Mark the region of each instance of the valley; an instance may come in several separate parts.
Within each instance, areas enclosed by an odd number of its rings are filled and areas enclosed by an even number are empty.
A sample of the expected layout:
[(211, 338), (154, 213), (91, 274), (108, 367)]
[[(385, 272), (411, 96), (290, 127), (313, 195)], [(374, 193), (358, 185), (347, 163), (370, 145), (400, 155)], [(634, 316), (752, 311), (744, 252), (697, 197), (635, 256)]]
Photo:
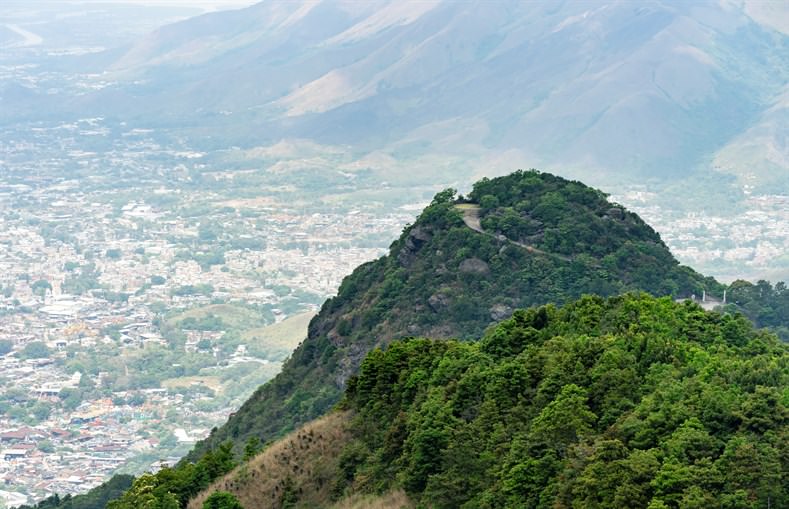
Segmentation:
[[(9, 433), (0, 455), (0, 477), (13, 500), (87, 491), (118, 472), (138, 473), (173, 463), (249, 396), (254, 388), (274, 376), (294, 347), (306, 336), (306, 320), (352, 268), (382, 253), (382, 240), (396, 234), (412, 213), (397, 209), (388, 214), (338, 205), (317, 207), (287, 199), (292, 191), (262, 188), (257, 193), (240, 192), (231, 179), (196, 182), (206, 156), (190, 149), (168, 150), (158, 148), (153, 131), (126, 129), (112, 142), (112, 128), (100, 119), (81, 119), (71, 124), (4, 133), (0, 199), (0, 268), (0, 340), (4, 344), (0, 385), (0, 428)], [(109, 144), (111, 148), (97, 150), (96, 143)]]
[(224, 2), (6, 0), (0, 7), (0, 508), (31, 504), (37, 509), (173, 509), (443, 507), (614, 507), (755, 509), (786, 504), (786, 387), (789, 320), (789, 153), (786, 138), (789, 84), (789, 8), (757, 2), (545, 2), (355, 1)]

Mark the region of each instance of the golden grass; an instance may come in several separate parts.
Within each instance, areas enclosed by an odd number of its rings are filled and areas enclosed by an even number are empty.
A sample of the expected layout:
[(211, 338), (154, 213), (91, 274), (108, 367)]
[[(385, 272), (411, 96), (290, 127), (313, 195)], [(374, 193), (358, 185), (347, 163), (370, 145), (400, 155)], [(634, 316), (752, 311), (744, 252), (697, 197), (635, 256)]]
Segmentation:
[(339, 456), (350, 437), (347, 427), (350, 413), (337, 411), (311, 422), (275, 443), (252, 459), (216, 481), (207, 489), (189, 502), (187, 509), (201, 509), (206, 498), (215, 491), (226, 491), (234, 494), (246, 509), (279, 509), (287, 492), (297, 495), (299, 500), (297, 507), (314, 508), (330, 506), (331, 489), (338, 472)]
[(414, 505), (405, 492), (401, 490), (396, 490), (380, 495), (364, 495), (356, 494), (342, 500), (331, 506), (331, 509), (412, 509)]

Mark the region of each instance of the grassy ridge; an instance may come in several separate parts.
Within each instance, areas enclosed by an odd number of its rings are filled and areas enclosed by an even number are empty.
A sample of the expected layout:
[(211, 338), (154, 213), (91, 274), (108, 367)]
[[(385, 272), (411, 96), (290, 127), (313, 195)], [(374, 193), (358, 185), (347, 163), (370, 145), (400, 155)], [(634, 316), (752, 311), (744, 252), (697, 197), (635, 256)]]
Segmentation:
[(310, 320), (315, 316), (315, 312), (305, 312), (287, 318), (281, 322), (257, 328), (248, 329), (241, 333), (242, 339), (248, 342), (264, 345), (271, 349), (278, 349), (289, 352), (293, 351), (298, 345), (303, 340), (307, 337), (307, 331)]

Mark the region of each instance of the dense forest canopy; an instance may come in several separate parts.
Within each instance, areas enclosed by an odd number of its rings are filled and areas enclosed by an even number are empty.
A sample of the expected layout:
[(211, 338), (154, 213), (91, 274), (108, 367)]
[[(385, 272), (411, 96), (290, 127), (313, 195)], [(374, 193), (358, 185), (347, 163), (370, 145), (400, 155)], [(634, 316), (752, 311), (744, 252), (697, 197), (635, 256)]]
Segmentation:
[(396, 341), (388, 349), (372, 351), (347, 389), (345, 405), (359, 413), (353, 424), (356, 440), (348, 446), (349, 489), (379, 491), (400, 484), (426, 507), (457, 507), (712, 508), (782, 507), (789, 504), (789, 432), (786, 389), (789, 385), (789, 348), (768, 332), (756, 330), (744, 316), (704, 312), (697, 305), (638, 295), (611, 298), (585, 297), (560, 309), (550, 306), (521, 311), (487, 333), (479, 343), (421, 340)]
[(789, 341), (789, 289), (784, 282), (779, 282), (774, 285), (766, 281), (759, 281), (755, 284), (745, 281), (739, 280), (732, 283), (727, 290), (728, 294), (727, 299), (731, 309), (742, 311), (759, 326), (771, 328), (785, 341)]
[(530, 171), (514, 173), (505, 177), (481, 180), (474, 184), (469, 200), (480, 205), (482, 209), (482, 224), (486, 230), (499, 232), (512, 239), (529, 243), (549, 251), (569, 255), (586, 254), (599, 258), (615, 253), (629, 243), (642, 248), (648, 245), (654, 246), (654, 251), (647, 251), (670, 263), (674, 262), (658, 234), (637, 215), (614, 203), (609, 202), (603, 192), (576, 181), (569, 181), (554, 175)]

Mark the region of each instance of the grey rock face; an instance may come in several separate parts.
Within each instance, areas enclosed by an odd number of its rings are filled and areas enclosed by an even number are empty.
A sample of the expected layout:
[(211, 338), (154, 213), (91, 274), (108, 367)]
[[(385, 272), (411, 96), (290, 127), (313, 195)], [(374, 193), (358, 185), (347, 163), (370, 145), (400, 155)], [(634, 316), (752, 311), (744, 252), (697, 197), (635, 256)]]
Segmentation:
[(446, 308), (451, 303), (451, 299), (446, 295), (438, 293), (430, 296), (428, 300), (428, 304), (434, 312), (439, 312)]
[(496, 321), (500, 321), (510, 317), (513, 313), (513, 309), (509, 306), (502, 304), (496, 304), (490, 308), (490, 315), (492, 320)]
[(407, 267), (413, 262), (415, 253), (432, 238), (432, 232), (427, 229), (420, 226), (417, 226), (411, 230), (405, 241), (405, 245), (398, 254), (398, 261), (401, 266)]
[(459, 267), (460, 272), (465, 273), (472, 273), (484, 275), (490, 273), (490, 268), (488, 264), (482, 260), (478, 258), (474, 257), (462, 261)]

